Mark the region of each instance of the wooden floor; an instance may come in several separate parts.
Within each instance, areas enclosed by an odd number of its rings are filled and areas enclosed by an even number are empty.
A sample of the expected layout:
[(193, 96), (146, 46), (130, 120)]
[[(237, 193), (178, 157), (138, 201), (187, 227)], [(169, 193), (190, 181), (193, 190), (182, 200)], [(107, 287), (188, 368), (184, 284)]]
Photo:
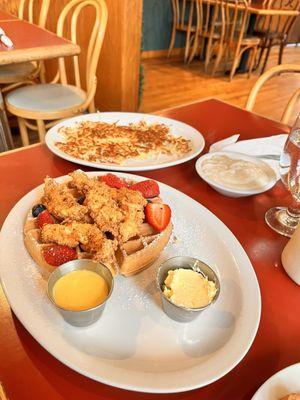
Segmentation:
[[(214, 78), (203, 73), (203, 64), (196, 60), (189, 66), (184, 65), (181, 59), (169, 59), (165, 58), (150, 59), (143, 61), (144, 72), (143, 93), (140, 107), (140, 111), (145, 112), (151, 112), (170, 107), (210, 97), (218, 98), (232, 104), (242, 107), (244, 107), (250, 90), (259, 75), (257, 71), (249, 80), (245, 74), (235, 76), (231, 83), (221, 70)], [(277, 77), (269, 81), (264, 87), (258, 96), (254, 111), (273, 119), (280, 120), (284, 108), (290, 96), (300, 85), (300, 74)], [(285, 49), (283, 62), (300, 64), (300, 46), (296, 47), (292, 46)], [(267, 68), (277, 64), (277, 50), (275, 47), (272, 51)], [(296, 113), (300, 111), (300, 101), (291, 120), (295, 117)]]

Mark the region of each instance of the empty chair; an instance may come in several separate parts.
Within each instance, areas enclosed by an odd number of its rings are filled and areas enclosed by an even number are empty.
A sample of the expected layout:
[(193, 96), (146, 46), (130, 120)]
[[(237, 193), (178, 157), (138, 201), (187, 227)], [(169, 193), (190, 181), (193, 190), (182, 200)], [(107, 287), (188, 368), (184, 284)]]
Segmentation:
[(195, 55), (197, 48), (199, 47), (201, 58), (205, 58), (205, 70), (207, 71), (208, 66), (210, 63), (214, 54), (216, 55), (212, 74), (214, 74), (219, 64), (223, 54), (225, 33), (225, 17), (221, 2), (219, 1), (214, 1), (210, 2), (201, 0), (196, 0), (197, 23), (196, 34), (192, 50), (190, 56), (190, 62)]
[[(292, 64), (281, 64), (283, 65), (276, 66), (270, 69), (260, 76), (252, 88), (248, 97), (245, 109), (252, 112), (258, 94), (262, 87), (265, 83), (267, 81), (275, 76), (285, 73), (293, 74), (294, 73), (300, 73), (300, 65)], [(281, 122), (287, 124), (291, 117), (294, 108), (297, 102), (300, 98), (300, 86), (293, 94), (288, 103), (282, 115)]]
[[(49, 83), (26, 86), (10, 91), (6, 97), (6, 104), (8, 111), (17, 116), (22, 140), (24, 146), (29, 145), (28, 128), (38, 131), (40, 141), (43, 143), (46, 129), (56, 123), (56, 120), (67, 118), (82, 113), (87, 110), (91, 112), (95, 112), (94, 99), (97, 86), (96, 72), (105, 32), (107, 21), (107, 8), (104, 0), (71, 0), (64, 8), (59, 17), (57, 27), (57, 32), (58, 36), (65, 36), (66, 26), (67, 20), (70, 33), (70, 40), (78, 44), (77, 24), (80, 19), (80, 13), (87, 7), (93, 10), (95, 16), (94, 23), (88, 25), (87, 29), (91, 29), (87, 50), (81, 59), (82, 63), (80, 65), (80, 56), (73, 56), (71, 65), (66, 65), (66, 61), (63, 57), (58, 60), (58, 68), (57, 73), (53, 81)], [(82, 76), (85, 67), (85, 77)], [(36, 119), (36, 124), (32, 123)]]
[(191, 42), (195, 35), (197, 28), (196, 16), (196, 12), (195, 4), (196, 0), (172, 0), (173, 19), (173, 23), (170, 42), (168, 54), (168, 57), (170, 57), (175, 45), (176, 33), (179, 32), (186, 32), (184, 62), (189, 62), (189, 55), (191, 46)]
[(230, 73), (230, 80), (232, 80), (242, 56), (245, 51), (250, 51), (249, 68), (248, 76), (250, 77), (252, 72), (260, 40), (257, 36), (251, 36), (246, 34), (246, 28), (248, 25), (249, 19), (248, 2), (245, 0), (233, 0), (231, 1), (223, 1), (223, 5), (225, 14), (225, 23), (226, 27), (225, 38), (225, 44), (226, 64), (227, 64), (232, 55), (232, 65)]
[[(40, 75), (42, 81), (43, 79), (43, 64), (40, 62), (23, 62), (25, 63), (11, 64), (0, 66), (0, 85), (8, 85), (1, 90), (4, 92), (14, 87), (19, 86), (20, 83), (24, 81), (33, 79)], [(38, 0), (20, 0), (18, 11), (18, 17), (21, 19), (25, 19), (32, 23), (35, 23), (41, 27), (45, 27), (49, 8), (50, 0), (43, 0), (41, 3), (40, 8), (37, 6)]]
[[(257, 20), (254, 33), (261, 38), (258, 66), (263, 59), (263, 63), (261, 73), (264, 72), (273, 46), (279, 46), (278, 64), (282, 64), (283, 52), (286, 45), (288, 36), (295, 22), (297, 17), (296, 15), (272, 14), (268, 15), (262, 15)], [(263, 3), (265, 8), (270, 10), (299, 10), (300, 4), (300, 0), (293, 0), (289, 1), (281, 0), (267, 0)]]

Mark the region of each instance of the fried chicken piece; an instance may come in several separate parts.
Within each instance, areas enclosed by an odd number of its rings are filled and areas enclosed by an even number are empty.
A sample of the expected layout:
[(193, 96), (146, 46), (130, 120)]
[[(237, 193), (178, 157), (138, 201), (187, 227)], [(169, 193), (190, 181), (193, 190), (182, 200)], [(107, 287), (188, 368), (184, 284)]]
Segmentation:
[(124, 221), (120, 225), (119, 229), (119, 233), (123, 242), (127, 241), (131, 238), (140, 234), (140, 230), (145, 216), (144, 213), (144, 207), (146, 206), (147, 202), (143, 197), (139, 191), (127, 189), (128, 188), (120, 188), (117, 194), (118, 196), (117, 201), (122, 212), (124, 217)]
[(45, 205), (48, 210), (53, 216), (59, 220), (69, 219), (78, 221), (87, 222), (90, 220), (88, 213), (88, 207), (78, 204), (76, 200), (70, 192), (65, 184), (59, 184), (51, 178), (47, 177), (45, 180), (44, 190), (44, 194), (42, 198), (42, 204)]
[(41, 231), (41, 238), (44, 243), (55, 243), (71, 247), (75, 247), (80, 244), (83, 245), (85, 251), (94, 254), (93, 258), (102, 262), (115, 263), (115, 251), (117, 247), (117, 242), (106, 238), (99, 228), (93, 224), (72, 222), (65, 224), (50, 224), (44, 225)]
[(99, 228), (104, 232), (109, 232), (116, 237), (119, 235), (119, 225), (124, 219), (123, 213), (120, 209), (116, 200), (117, 198), (117, 189), (111, 188), (102, 182), (98, 182), (98, 184), (93, 186), (87, 193), (85, 200), (85, 205), (87, 206), (91, 216)]
[(85, 204), (88, 208), (91, 216), (95, 222), (103, 232), (107, 231), (113, 234), (119, 241), (124, 242), (135, 236), (139, 235), (140, 229), (144, 219), (144, 207), (147, 203), (140, 192), (125, 188), (117, 189), (108, 187), (105, 183), (98, 182), (98, 184), (93, 186), (87, 193), (85, 201)]
[(84, 172), (80, 170), (77, 170), (73, 172), (68, 175), (73, 179), (69, 182), (69, 186), (73, 188), (77, 189), (78, 192), (84, 195), (95, 185), (99, 182), (98, 181), (97, 178), (89, 178)]

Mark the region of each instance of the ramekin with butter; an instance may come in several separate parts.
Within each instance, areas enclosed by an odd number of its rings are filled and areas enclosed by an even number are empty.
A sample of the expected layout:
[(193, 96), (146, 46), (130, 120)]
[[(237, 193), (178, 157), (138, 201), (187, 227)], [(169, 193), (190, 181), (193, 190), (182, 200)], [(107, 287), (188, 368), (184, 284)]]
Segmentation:
[(187, 322), (193, 320), (199, 313), (205, 309), (217, 299), (220, 291), (219, 279), (215, 273), (208, 265), (197, 259), (190, 257), (175, 257), (168, 260), (160, 266), (157, 275), (157, 283), (161, 294), (163, 309), (169, 317), (179, 322)]
[(202, 274), (191, 269), (178, 268), (178, 269), (168, 271), (168, 275), (164, 282), (163, 294), (176, 305), (187, 308), (199, 308), (209, 305), (214, 298), (217, 290), (214, 282), (208, 280), (208, 278), (202, 275)]

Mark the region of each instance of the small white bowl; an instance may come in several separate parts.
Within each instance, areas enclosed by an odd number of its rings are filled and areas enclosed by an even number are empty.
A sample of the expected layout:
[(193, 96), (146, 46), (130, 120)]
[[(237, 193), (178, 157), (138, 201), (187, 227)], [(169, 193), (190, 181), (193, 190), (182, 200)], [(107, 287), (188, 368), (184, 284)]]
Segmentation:
[[(260, 159), (253, 156), (246, 155), (241, 153), (221, 151), (217, 152), (209, 153), (205, 154), (198, 159), (195, 166), (198, 175), (214, 189), (223, 195), (236, 198), (241, 197), (245, 197), (262, 193), (270, 189), (274, 186), (277, 181), (276, 175), (273, 169), (266, 163)], [(249, 161), (261, 166), (269, 172), (270, 179), (267, 185), (258, 189), (253, 189), (249, 190), (245, 189), (234, 189), (220, 184), (212, 180), (205, 175), (202, 168), (202, 163), (206, 160), (211, 158), (217, 155), (223, 155), (227, 156), (232, 159), (238, 159), (246, 161)]]

